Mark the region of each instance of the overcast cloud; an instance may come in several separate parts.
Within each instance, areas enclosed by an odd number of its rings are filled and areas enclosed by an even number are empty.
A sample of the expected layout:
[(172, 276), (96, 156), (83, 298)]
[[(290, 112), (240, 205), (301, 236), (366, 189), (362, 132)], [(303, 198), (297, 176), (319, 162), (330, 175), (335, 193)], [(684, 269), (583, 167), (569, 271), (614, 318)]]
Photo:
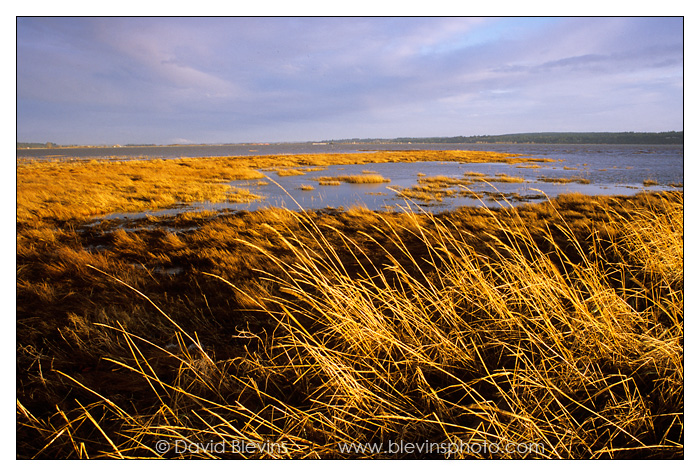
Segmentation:
[(445, 136), (547, 131), (660, 131), (683, 130), (683, 23), (681, 18), (26, 18), (17, 19), (17, 140), (66, 144), (145, 143), (201, 143), (321, 140), (325, 139)]

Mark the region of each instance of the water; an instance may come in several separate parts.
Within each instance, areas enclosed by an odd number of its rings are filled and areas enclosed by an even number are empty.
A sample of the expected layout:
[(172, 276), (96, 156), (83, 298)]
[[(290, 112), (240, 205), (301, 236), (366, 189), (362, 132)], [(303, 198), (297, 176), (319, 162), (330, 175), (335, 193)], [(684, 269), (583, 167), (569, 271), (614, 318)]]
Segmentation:
[[(366, 164), (329, 166), (323, 171), (308, 172), (302, 176), (279, 177), (273, 172), (265, 172), (270, 180), (270, 185), (260, 186), (256, 180), (231, 182), (232, 186), (245, 187), (257, 194), (266, 196), (265, 201), (237, 205), (225, 204), (197, 204), (196, 208), (212, 210), (226, 208), (254, 210), (262, 206), (278, 206), (292, 209), (337, 208), (346, 208), (356, 205), (365, 206), (372, 210), (388, 210), (406, 204), (406, 200), (396, 191), (417, 185), (420, 175), (462, 178), (469, 172), (483, 173), (485, 177), (495, 177), (499, 174), (521, 177), (526, 181), (519, 183), (512, 183), (476, 181), (466, 187), (473, 192), (490, 192), (490, 196), (480, 199), (459, 196), (443, 197), (443, 201), (408, 201), (412, 208), (419, 207), (435, 211), (443, 211), (462, 206), (500, 205), (511, 193), (523, 197), (538, 197), (528, 201), (541, 201), (549, 197), (553, 198), (563, 193), (577, 192), (592, 195), (631, 195), (643, 190), (663, 190), (674, 189), (669, 185), (683, 183), (682, 158), (679, 171), (673, 171), (672, 167), (660, 167), (651, 157), (644, 155), (636, 158), (635, 165), (629, 165), (618, 156), (612, 165), (609, 158), (607, 162), (600, 156), (583, 153), (560, 162), (548, 163), (538, 163), (539, 168), (522, 168), (523, 164), (434, 162)], [(360, 175), (367, 171), (375, 172), (392, 181), (388, 183), (372, 184), (358, 184), (342, 183), (336, 186), (320, 186), (315, 178), (325, 176)], [(585, 179), (591, 182), (586, 184), (576, 182), (564, 183), (542, 182), (541, 178)], [(655, 180), (660, 185), (644, 186), (644, 180)], [(301, 185), (311, 185), (316, 188), (312, 191), (300, 190)], [(456, 191), (465, 190), (457, 186)], [(510, 199), (517, 204), (520, 200)]]
[(55, 160), (103, 158), (122, 159), (148, 158), (214, 157), (235, 156), (278, 155), (324, 153), (355, 153), (370, 150), (409, 150), (413, 149), (430, 150), (491, 150), (487, 148), (479, 149), (480, 145), (468, 144), (449, 144), (420, 144), (416, 145), (406, 144), (351, 144), (319, 143), (315, 145), (311, 143), (283, 143), (281, 144), (245, 144), (223, 145), (167, 146), (139, 146), (117, 147), (84, 147), (49, 149), (23, 149), (17, 150), (17, 159)]
[[(270, 178), (268, 185), (261, 185), (259, 180), (230, 182), (233, 186), (243, 188), (264, 196), (264, 200), (244, 204), (222, 203), (195, 203), (176, 210), (146, 212), (151, 215), (169, 214), (190, 211), (231, 209), (238, 210), (254, 210), (261, 207), (278, 206), (293, 209), (349, 208), (354, 205), (362, 205), (373, 210), (386, 210), (407, 204), (395, 190), (401, 187), (412, 187), (418, 183), (419, 174), (463, 178), (466, 172), (479, 172), (491, 177), (501, 174), (525, 178), (524, 183), (476, 183), (469, 185), (469, 190), (518, 194), (526, 197), (553, 198), (562, 193), (578, 192), (593, 195), (631, 195), (643, 190), (657, 191), (674, 189), (683, 184), (684, 167), (683, 146), (653, 145), (540, 145), (516, 144), (295, 144), (208, 146), (188, 146), (17, 150), (17, 157), (38, 159), (74, 157), (79, 158), (157, 158), (270, 155), (343, 152), (354, 153), (370, 150), (484, 150), (522, 154), (528, 157), (556, 159), (554, 163), (538, 163), (541, 168), (522, 168), (522, 164), (487, 163), (479, 164), (446, 162), (392, 163), (329, 166), (325, 170), (308, 172), (304, 175), (281, 177), (274, 172), (263, 172)], [(359, 175), (365, 171), (375, 172), (392, 181), (378, 184), (342, 184), (337, 186), (320, 186), (315, 178), (320, 176)], [(411, 203), (412, 207), (422, 206), (432, 211), (442, 211), (461, 206), (499, 205), (487, 196), (483, 201), (467, 197), (444, 197), (443, 202), (425, 202)], [(591, 183), (546, 183), (541, 178), (583, 178)], [(146, 214), (114, 214), (109, 217), (138, 217)], [(314, 191), (300, 191), (301, 185), (313, 185)], [(656, 181), (658, 185), (643, 185), (648, 180)]]

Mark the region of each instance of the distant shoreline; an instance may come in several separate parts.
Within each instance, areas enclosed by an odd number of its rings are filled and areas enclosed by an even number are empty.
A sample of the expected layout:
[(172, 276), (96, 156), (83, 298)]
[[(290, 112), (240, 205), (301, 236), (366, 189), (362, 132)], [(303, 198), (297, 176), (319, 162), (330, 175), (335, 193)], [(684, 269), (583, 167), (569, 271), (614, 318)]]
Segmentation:
[(573, 132), (553, 133), (548, 132), (495, 135), (415, 138), (377, 139), (361, 139), (357, 138), (332, 140), (285, 142), (200, 143), (196, 144), (130, 144), (122, 145), (118, 144), (100, 145), (61, 145), (49, 142), (44, 143), (22, 142), (17, 143), (17, 150), (38, 149), (69, 149), (73, 148), (104, 149), (113, 149), (143, 147), (185, 147), (208, 146), (251, 146), (293, 144), (306, 144), (321, 145), (344, 144), (451, 144), (459, 143), (464, 144), (546, 144), (597, 145), (603, 144), (612, 145), (616, 144), (627, 145), (682, 145), (684, 140), (684, 132), (670, 131), (657, 133), (639, 132), (606, 132), (584, 133)]

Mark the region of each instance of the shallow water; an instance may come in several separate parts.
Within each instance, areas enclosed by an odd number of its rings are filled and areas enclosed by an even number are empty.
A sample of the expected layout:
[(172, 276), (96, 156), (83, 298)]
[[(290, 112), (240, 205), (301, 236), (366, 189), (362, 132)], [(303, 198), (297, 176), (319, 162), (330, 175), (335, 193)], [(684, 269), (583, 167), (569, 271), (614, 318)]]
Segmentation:
[[(499, 192), (505, 194), (517, 193), (522, 196), (540, 196), (535, 201), (543, 200), (545, 196), (553, 198), (563, 193), (576, 192), (593, 195), (631, 195), (643, 190), (655, 191), (677, 189), (676, 185), (683, 184), (683, 146), (614, 145), (427, 144), (401, 145), (393, 144), (380, 146), (371, 145), (373, 149), (487, 150), (522, 154), (528, 157), (556, 159), (556, 162), (510, 164), (500, 163), (477, 163), (433, 162), (361, 164), (328, 166), (325, 170), (307, 172), (303, 175), (279, 177), (274, 171), (262, 171), (268, 178), (268, 185), (260, 185), (260, 180), (238, 181), (230, 182), (233, 186), (247, 189), (266, 198), (252, 203), (194, 203), (177, 209), (131, 214), (112, 214), (107, 218), (136, 218), (147, 215), (161, 215), (193, 211), (233, 209), (238, 210), (255, 210), (261, 207), (275, 206), (296, 209), (348, 208), (359, 204), (373, 210), (386, 210), (401, 206), (422, 207), (430, 211), (442, 211), (461, 206), (497, 206), (504, 201), (501, 197), (496, 203), (489, 196), (481, 200), (464, 197), (444, 197), (442, 202), (408, 202), (392, 189), (417, 185), (419, 175), (463, 178), (466, 172), (477, 172), (489, 177), (504, 174), (525, 178), (524, 183), (473, 183), (467, 187), (473, 191)], [(367, 144), (334, 146), (329, 145), (289, 144), (254, 148), (256, 154), (289, 153), (357, 152), (371, 148)], [(392, 181), (378, 184), (352, 184), (344, 183), (334, 186), (322, 186), (314, 179), (321, 176), (358, 175), (366, 171), (375, 172)], [(207, 152), (213, 156), (242, 155), (228, 146), (209, 146), (198, 152)], [(540, 178), (580, 178), (588, 180), (590, 184), (542, 182)], [(655, 180), (659, 185), (646, 186), (642, 183), (647, 180)], [(314, 191), (299, 190), (302, 185), (313, 185)], [(195, 147), (183, 147), (176, 149), (197, 152)], [(535, 164), (540, 168), (528, 168), (522, 167)]]

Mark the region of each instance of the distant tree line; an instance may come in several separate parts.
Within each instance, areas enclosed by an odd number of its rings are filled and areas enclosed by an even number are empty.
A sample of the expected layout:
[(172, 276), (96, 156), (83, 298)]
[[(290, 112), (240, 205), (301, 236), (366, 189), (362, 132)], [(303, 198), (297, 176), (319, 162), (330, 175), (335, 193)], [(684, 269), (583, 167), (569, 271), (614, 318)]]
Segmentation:
[[(333, 143), (382, 143), (386, 144), (397, 143), (504, 143), (531, 144), (664, 144), (683, 145), (683, 131), (670, 131), (657, 133), (639, 132), (558, 132), (524, 133), (496, 135), (485, 135), (442, 137), (404, 137), (392, 139), (358, 139), (325, 140), (322, 142)], [(36, 142), (17, 142), (17, 149), (68, 147), (51, 142), (40, 143)], [(156, 144), (127, 144), (127, 146), (152, 146)]]
[(584, 133), (571, 132), (557, 133), (523, 133), (513, 134), (445, 137), (423, 138), (398, 138), (393, 141), (401, 144), (407, 142), (418, 143), (520, 143), (543, 144), (683, 144), (683, 132), (670, 131), (670, 132), (649, 133), (643, 132), (606, 132)]
[(530, 144), (668, 144), (683, 145), (683, 132), (671, 131), (669, 132), (650, 133), (642, 132), (593, 132), (587, 133), (575, 132), (549, 133), (545, 132), (539, 133), (519, 133), (515, 134), (460, 136), (450, 137), (403, 137), (392, 139), (361, 139), (357, 138), (338, 140), (327, 140), (323, 142), (334, 143), (381, 143), (385, 144), (398, 143), (475, 143), (507, 143)]
[(33, 142), (17, 142), (16, 148), (18, 149), (35, 148), (51, 148), (58, 147), (58, 145), (52, 142), (39, 143)]

